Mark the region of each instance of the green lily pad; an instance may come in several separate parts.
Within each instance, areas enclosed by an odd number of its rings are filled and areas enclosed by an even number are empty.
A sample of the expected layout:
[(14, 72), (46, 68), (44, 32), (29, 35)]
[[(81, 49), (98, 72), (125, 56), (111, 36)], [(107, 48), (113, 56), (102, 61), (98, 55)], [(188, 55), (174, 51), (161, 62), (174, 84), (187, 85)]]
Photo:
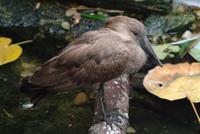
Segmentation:
[(194, 47), (190, 49), (189, 54), (195, 59), (200, 62), (200, 38), (197, 43)]
[(153, 48), (156, 54), (159, 58), (160, 60), (164, 60), (167, 56), (169, 54), (163, 51), (167, 48), (167, 47), (163, 45), (159, 45), (157, 46), (153, 46)]
[(174, 53), (178, 53), (180, 51), (180, 47), (175, 45), (167, 44), (163, 44), (165, 45), (159, 45), (153, 46), (153, 48), (159, 59), (162, 60), (166, 59), (168, 57), (174, 57)]
[(193, 45), (191, 44), (199, 38), (199, 35), (195, 35), (197, 36), (193, 36), (193, 37), (178, 41), (170, 43), (170, 44), (175, 45), (179, 45), (180, 47), (179, 55), (182, 59), (184, 57), (188, 50), (187, 50), (189, 46), (190, 48), (190, 45)]

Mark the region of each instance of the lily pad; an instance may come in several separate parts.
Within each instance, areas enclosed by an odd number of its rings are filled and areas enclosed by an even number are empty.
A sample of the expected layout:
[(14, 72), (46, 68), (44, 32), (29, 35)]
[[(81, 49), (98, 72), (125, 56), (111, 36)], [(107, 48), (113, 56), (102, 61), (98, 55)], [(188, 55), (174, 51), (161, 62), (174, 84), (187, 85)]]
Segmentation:
[(9, 43), (10, 44), (12, 40), (9, 38), (1, 37), (0, 40), (0, 65), (1, 65), (14, 61), (19, 58), (19, 57), (22, 53), (22, 48), (20, 46), (14, 45), (10, 45), (9, 47)]
[(167, 44), (163, 44), (165, 45), (159, 45), (153, 46), (153, 48), (155, 52), (159, 58), (160, 60), (164, 60), (165, 59), (169, 56), (170, 57), (174, 57), (174, 53), (178, 53), (180, 49), (180, 47), (175, 45)]
[(8, 45), (13, 41), (9, 38), (5, 37), (0, 37), (0, 65), (3, 65), (14, 61), (20, 57), (22, 53), (23, 50), (22, 49), (19, 45), (22, 44), (31, 42), (32, 41), (27, 41), (21, 42), (14, 44)]
[(197, 43), (194, 47), (190, 49), (189, 54), (195, 59), (200, 62), (200, 38), (197, 42)]
[(158, 66), (152, 70), (148, 72), (148, 73), (145, 77), (143, 82), (146, 89), (153, 94), (161, 98), (166, 99), (173, 101), (173, 100), (182, 99), (186, 97), (189, 97), (191, 101), (196, 103), (200, 102), (200, 63), (191, 63), (193, 64), (185, 63), (175, 64), (177, 65), (168, 64), (164, 64), (162, 68)]
[(184, 57), (187, 52), (188, 54), (188, 52), (190, 49), (191, 45), (193, 45), (193, 42), (197, 40), (198, 38), (199, 40), (199, 35), (195, 35), (197, 36), (193, 36), (189, 38), (174, 42), (173, 42), (169, 44), (175, 45), (179, 45), (180, 47), (179, 55), (182, 59)]
[(197, 118), (199, 123), (200, 123), (200, 118), (196, 108), (195, 109), (195, 105), (192, 103), (199, 103), (200, 101), (200, 63), (191, 63), (193, 64), (185, 63), (174, 64), (164, 64), (162, 67), (158, 66), (148, 72), (148, 73), (145, 77), (143, 83), (144, 87), (151, 93), (161, 98), (166, 99), (172, 101), (180, 99), (187, 98), (190, 102)]

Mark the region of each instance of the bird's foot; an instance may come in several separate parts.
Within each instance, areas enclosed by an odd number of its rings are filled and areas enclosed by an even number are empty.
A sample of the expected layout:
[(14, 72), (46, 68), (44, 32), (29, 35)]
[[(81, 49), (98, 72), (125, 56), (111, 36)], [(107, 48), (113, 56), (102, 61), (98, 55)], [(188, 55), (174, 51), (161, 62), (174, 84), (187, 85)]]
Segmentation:
[(123, 129), (122, 125), (124, 125), (124, 121), (128, 122), (127, 119), (128, 121), (128, 116), (120, 114), (119, 112), (112, 112), (104, 114), (104, 116), (102, 120), (103, 121), (105, 121), (107, 125), (111, 127), (111, 129), (113, 129), (113, 125), (119, 127), (117, 128)]

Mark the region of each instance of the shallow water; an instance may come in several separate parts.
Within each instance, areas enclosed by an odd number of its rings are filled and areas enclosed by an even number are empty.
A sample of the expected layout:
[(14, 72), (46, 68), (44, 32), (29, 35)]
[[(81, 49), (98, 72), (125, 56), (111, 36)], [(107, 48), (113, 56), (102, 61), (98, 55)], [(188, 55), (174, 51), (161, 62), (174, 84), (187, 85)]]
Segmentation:
[[(0, 66), (0, 134), (65, 134), (86, 134), (93, 121), (93, 114), (94, 102), (92, 99), (84, 105), (76, 106), (73, 103), (73, 99), (78, 91), (72, 91), (49, 96), (42, 100), (37, 107), (30, 109), (25, 109), (21, 106), (28, 101), (28, 97), (27, 96), (19, 92), (18, 88), (20, 79), (25, 72), (25, 75), (36, 66), (42, 63), (54, 55), (63, 47), (63, 42), (59, 48), (59, 42), (46, 39), (41, 43), (36, 44), (33, 43), (23, 46), (24, 50), (23, 56), (15, 62), (6, 65)], [(176, 102), (170, 102), (161, 100), (151, 95), (145, 91), (136, 90), (133, 94), (133, 98), (130, 102), (130, 126), (136, 129), (136, 134), (199, 134), (200, 132), (199, 125), (195, 121), (195, 117), (190, 104), (184, 101)], [(28, 64), (30, 67), (24, 67), (24, 64)], [(137, 99), (142, 97), (144, 99)]]
[[(19, 81), (21, 78), (20, 74), (21, 74), (23, 70), (21, 67), (22, 63), (27, 62), (26, 56), (23, 56), (21, 59), (13, 63), (1, 66), (0, 70), (0, 99), (1, 97), (0, 106), (0, 132), (4, 134), (56, 134), (54, 133), (62, 134), (66, 133), (73, 134), (86, 134), (89, 128), (92, 123), (93, 113), (93, 101), (91, 100), (84, 105), (79, 106), (75, 106), (72, 101), (77, 92), (72, 91), (50, 96), (41, 101), (37, 107), (30, 109), (25, 109), (21, 106), (29, 99), (24, 94), (20, 93), (18, 89)], [(181, 113), (181, 108), (187, 109), (189, 105), (184, 101), (176, 103), (168, 102), (163, 102), (158, 99), (153, 97), (152, 103), (159, 104), (157, 108), (153, 106), (149, 105), (151, 103), (145, 103), (145, 98), (143, 102), (137, 100), (131, 100), (130, 109), (130, 125), (136, 129), (136, 133), (141, 134), (195, 134), (199, 133), (198, 125), (194, 122), (195, 118), (193, 115), (193, 111), (189, 109), (189, 113), (185, 112)], [(178, 104), (183, 105), (187, 105), (184, 107), (177, 107)], [(167, 108), (170, 112), (164, 112), (161, 110), (166, 110)], [(144, 96), (149, 94), (148, 93), (144, 93)]]

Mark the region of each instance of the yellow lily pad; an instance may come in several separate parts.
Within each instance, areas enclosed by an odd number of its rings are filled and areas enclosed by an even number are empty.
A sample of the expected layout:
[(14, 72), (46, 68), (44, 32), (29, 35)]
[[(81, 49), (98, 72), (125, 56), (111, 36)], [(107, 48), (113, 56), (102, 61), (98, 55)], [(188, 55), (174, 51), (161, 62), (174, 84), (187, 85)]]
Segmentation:
[(3, 64), (9, 63), (14, 61), (20, 57), (23, 51), (21, 47), (18, 45), (28, 43), (32, 41), (25, 41), (14, 44), (9, 44), (13, 41), (9, 38), (5, 37), (0, 37), (0, 65), (5, 65)]
[(161, 98), (166, 99), (171, 101), (186, 98), (189, 100), (199, 123), (200, 125), (200, 117), (196, 108), (194, 104), (192, 103), (199, 103), (200, 101), (200, 63), (190, 63), (192, 64), (186, 63), (181, 63), (179, 64), (174, 64), (176, 65), (168, 64), (164, 64), (163, 67), (158, 66), (148, 72), (144, 79), (143, 84), (148, 91), (153, 94)]
[(0, 48), (5, 47), (7, 47), (12, 41), (10, 38), (4, 37), (0, 37)]
[(200, 102), (200, 63), (191, 63), (193, 64), (185, 63), (182, 63), (174, 65), (170, 64), (166, 64), (161, 67), (158, 66), (153, 69), (150, 71), (148, 73), (145, 77), (143, 83), (146, 89), (151, 93), (161, 98), (166, 99), (171, 101), (186, 98), (190, 99), (192, 102), (196, 103)]
[(0, 48), (0, 53), (1, 51), (0, 56), (0, 65), (6, 64), (7, 63), (12, 62), (19, 58), (21, 56), (22, 52), (22, 48), (20, 46), (14, 45), (12, 45), (6, 48)]

